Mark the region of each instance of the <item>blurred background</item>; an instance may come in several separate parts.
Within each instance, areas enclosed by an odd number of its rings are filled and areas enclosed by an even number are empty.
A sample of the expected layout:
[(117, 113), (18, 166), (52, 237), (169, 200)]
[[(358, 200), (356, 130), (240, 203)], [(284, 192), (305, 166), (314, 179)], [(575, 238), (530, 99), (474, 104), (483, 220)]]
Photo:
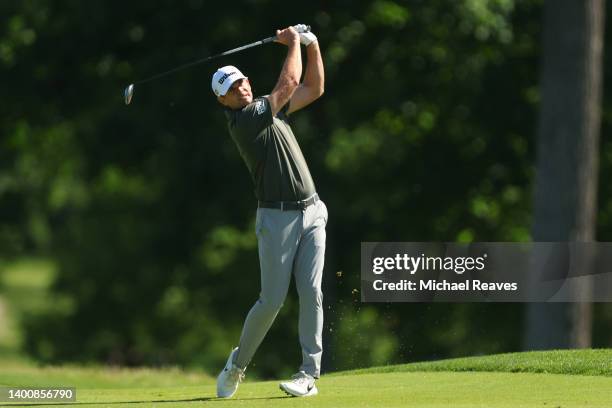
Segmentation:
[[(214, 3), (201, 0), (141, 2), (4, 0), (0, 3), (0, 261), (0, 358), (27, 358), (43, 364), (92, 363), (133, 366), (183, 366), (216, 374), (239, 337), (243, 319), (258, 295), (259, 274), (254, 225), (256, 203), (249, 174), (226, 130), (225, 118), (210, 89), (210, 76), (219, 65), (234, 64), (249, 76), (256, 95), (267, 94), (274, 86), (287, 49), (271, 43), (137, 87), (130, 107), (123, 104), (124, 86), (181, 64), (273, 35), (275, 29), (298, 23), (309, 23), (320, 41), (326, 70), (326, 92), (319, 101), (293, 116), (293, 126), (321, 195), (330, 210), (324, 286), (325, 319), (323, 368), (326, 372), (367, 366), (534, 349), (612, 346), (612, 304), (361, 304), (360, 299), (359, 253), (361, 241), (612, 241), (612, 129), (611, 29), (606, 28), (604, 0), (404, 0), (283, 2), (260, 0)], [(297, 332), (297, 297), (293, 284), (286, 303), (248, 370), (251, 376), (267, 378), (291, 374), (301, 361)]]

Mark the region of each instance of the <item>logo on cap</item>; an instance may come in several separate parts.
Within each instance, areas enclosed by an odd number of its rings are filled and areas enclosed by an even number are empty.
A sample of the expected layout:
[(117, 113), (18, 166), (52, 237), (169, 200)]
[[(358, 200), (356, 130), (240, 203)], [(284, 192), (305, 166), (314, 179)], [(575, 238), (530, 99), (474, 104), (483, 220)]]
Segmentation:
[(211, 86), (213, 91), (216, 96), (219, 96), (226, 93), (233, 82), (240, 78), (248, 78), (242, 74), (240, 70), (233, 66), (229, 65), (220, 68), (214, 73), (211, 82)]
[(224, 84), (222, 83), (229, 77), (238, 73), (236, 71), (232, 71), (234, 72), (226, 73), (218, 80), (219, 85), (220, 84)]

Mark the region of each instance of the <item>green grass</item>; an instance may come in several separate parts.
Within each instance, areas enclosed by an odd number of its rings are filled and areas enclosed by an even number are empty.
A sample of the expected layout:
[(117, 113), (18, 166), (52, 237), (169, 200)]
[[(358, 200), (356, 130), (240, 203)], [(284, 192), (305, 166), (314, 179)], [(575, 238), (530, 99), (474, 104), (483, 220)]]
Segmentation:
[[(279, 391), (276, 381), (256, 382), (247, 380), (240, 388), (235, 397), (229, 400), (215, 399), (215, 380), (206, 374), (175, 369), (141, 369), (137, 370), (66, 366), (62, 367), (39, 368), (32, 364), (16, 361), (0, 361), (0, 384), (12, 386), (76, 386), (79, 406), (104, 407), (136, 407), (140, 406), (173, 407), (203, 406), (222, 407), (360, 407), (419, 407), (423, 408), (446, 407), (520, 408), (525, 407), (555, 408), (586, 407), (612, 407), (612, 378), (609, 370), (611, 350), (584, 350), (510, 354), (375, 368), (323, 376), (317, 383), (321, 395), (305, 399), (289, 398)], [(562, 374), (544, 373), (562, 370)], [(599, 370), (602, 362), (608, 369)]]
[(114, 367), (84, 366), (38, 367), (34, 363), (19, 359), (12, 360), (1, 360), (0, 365), (0, 385), (9, 386), (26, 386), (37, 387), (65, 384), (72, 387), (93, 389), (98, 388), (104, 389), (173, 387), (182, 386), (191, 386), (214, 381), (212, 378), (203, 373), (186, 371), (178, 368), (156, 369), (134, 369)]
[(77, 389), (78, 401), (85, 406), (103, 406), (122, 407), (147, 406), (180, 407), (210, 405), (216, 407), (340, 407), (504, 407), (510, 408), (533, 407), (609, 407), (612, 402), (610, 395), (612, 380), (606, 377), (591, 377), (517, 373), (414, 373), (363, 374), (359, 375), (335, 376), (321, 379), (318, 385), (321, 395), (306, 399), (288, 398), (278, 390), (276, 382), (244, 383), (232, 400), (218, 400), (214, 398), (214, 385), (208, 380), (197, 386), (158, 387), (150, 388), (143, 387), (112, 389)]
[(18, 353), (21, 347), (23, 336), (19, 323), (25, 314), (36, 313), (47, 308), (54, 301), (49, 298), (48, 290), (56, 275), (55, 265), (50, 260), (34, 258), (24, 258), (8, 263), (0, 263), (0, 356), (11, 355)]
[(50, 261), (45, 259), (31, 258), (24, 258), (17, 261), (10, 263), (3, 268), (1, 279), (2, 285), (7, 288), (18, 291), (22, 290), (27, 291), (42, 291), (47, 290), (50, 285), (55, 278), (56, 272), (54, 264)]
[(538, 351), (452, 359), (429, 362), (423, 362), (400, 365), (376, 367), (339, 373), (339, 375), (352, 374), (398, 372), (417, 372), (421, 371), (430, 372), (448, 371), (459, 372), (467, 371), (488, 372), (537, 373), (575, 375), (587, 375), (612, 376), (612, 349), (589, 349), (585, 350), (568, 350)]

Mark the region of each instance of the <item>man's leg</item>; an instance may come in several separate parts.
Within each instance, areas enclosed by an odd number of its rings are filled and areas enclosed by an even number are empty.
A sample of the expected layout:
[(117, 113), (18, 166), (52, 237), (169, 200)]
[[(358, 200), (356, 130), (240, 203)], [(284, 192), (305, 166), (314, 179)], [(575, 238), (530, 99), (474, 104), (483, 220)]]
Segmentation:
[(243, 327), (238, 350), (234, 362), (238, 367), (245, 368), (250, 362), (252, 358), (272, 324), (285, 299), (290, 281), (292, 268), (299, 238), (302, 228), (302, 213), (298, 211), (284, 211), (259, 208), (257, 212), (256, 231), (258, 240), (261, 280), (261, 289), (260, 296), (248, 314)]
[(302, 351), (303, 361), (299, 371), (303, 371), (315, 378), (319, 378), (322, 349), (323, 311), (321, 285), (324, 263), (325, 246), (326, 236), (325, 228), (327, 221), (327, 211), (324, 202), (320, 201), (309, 207), (304, 211), (304, 230), (296, 256), (294, 270), (300, 305), (299, 314), (299, 334)]

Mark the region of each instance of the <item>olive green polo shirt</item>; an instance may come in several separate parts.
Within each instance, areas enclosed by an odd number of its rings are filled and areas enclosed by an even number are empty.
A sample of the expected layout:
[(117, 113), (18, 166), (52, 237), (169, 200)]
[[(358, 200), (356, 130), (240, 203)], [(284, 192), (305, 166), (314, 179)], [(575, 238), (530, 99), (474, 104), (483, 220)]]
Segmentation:
[(287, 112), (289, 103), (273, 117), (271, 107), (267, 97), (259, 97), (243, 108), (238, 110), (226, 110), (229, 132), (248, 168), (255, 186), (255, 195), (259, 201), (294, 201), (306, 199), (315, 193), (315, 186), (301, 150), (289, 124)]

